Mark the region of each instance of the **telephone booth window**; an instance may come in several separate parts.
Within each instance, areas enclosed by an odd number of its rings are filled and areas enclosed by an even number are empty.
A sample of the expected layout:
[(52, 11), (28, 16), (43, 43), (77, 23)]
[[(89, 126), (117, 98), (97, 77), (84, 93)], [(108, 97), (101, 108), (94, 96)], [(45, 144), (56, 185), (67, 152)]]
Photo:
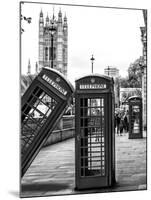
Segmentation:
[(80, 118), (81, 124), (80, 122), (81, 131), (80, 136), (81, 134), (81, 176), (89, 176), (100, 175), (104, 176), (105, 174), (105, 152), (104, 131), (104, 98), (81, 98), (80, 101), (80, 108), (81, 114)]
[(139, 106), (135, 105), (133, 106), (132, 107), (132, 120), (131, 121), (133, 129), (132, 130), (133, 133), (139, 133), (139, 123), (140, 125), (139, 113), (140, 111)]
[(22, 142), (21, 144), (22, 154), (24, 154), (29, 145), (30, 145), (36, 136), (40, 128), (41, 128), (48, 117), (57, 104), (57, 102), (39, 87), (36, 87), (35, 89), (22, 110)]

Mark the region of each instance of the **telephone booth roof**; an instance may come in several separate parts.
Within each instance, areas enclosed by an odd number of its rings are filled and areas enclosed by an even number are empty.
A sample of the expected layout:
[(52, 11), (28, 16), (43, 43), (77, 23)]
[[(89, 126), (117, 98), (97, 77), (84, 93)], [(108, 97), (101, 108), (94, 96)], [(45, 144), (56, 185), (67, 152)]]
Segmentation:
[(75, 81), (78, 82), (81, 80), (89, 78), (98, 78), (101, 79), (99, 78), (104, 79), (106, 80), (114, 83), (113, 77), (112, 79), (111, 77), (99, 74), (88, 74), (90, 75), (83, 76), (76, 79)]
[(47, 75), (48, 74), (51, 72), (52, 72), (62, 79), (65, 84), (68, 88), (70, 88), (71, 91), (74, 92), (74, 87), (73, 86), (65, 76), (57, 70), (50, 68), (46, 67), (42, 69), (40, 73), (42, 73), (43, 74), (46, 70)]
[(91, 75), (87, 75), (80, 78), (76, 80), (76, 90), (87, 93), (89, 91), (93, 93), (100, 92), (98, 93), (113, 91), (113, 86), (114, 82), (113, 78), (103, 75), (97, 74), (89, 74)]

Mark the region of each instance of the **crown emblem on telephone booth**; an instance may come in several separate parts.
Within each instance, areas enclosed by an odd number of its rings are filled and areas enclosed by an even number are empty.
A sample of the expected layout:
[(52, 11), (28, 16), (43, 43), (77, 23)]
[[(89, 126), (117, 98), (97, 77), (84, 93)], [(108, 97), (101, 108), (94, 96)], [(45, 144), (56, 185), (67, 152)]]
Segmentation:
[(91, 80), (91, 83), (95, 83), (95, 79), (93, 77)]
[(60, 82), (60, 78), (58, 76), (56, 79), (56, 82)]

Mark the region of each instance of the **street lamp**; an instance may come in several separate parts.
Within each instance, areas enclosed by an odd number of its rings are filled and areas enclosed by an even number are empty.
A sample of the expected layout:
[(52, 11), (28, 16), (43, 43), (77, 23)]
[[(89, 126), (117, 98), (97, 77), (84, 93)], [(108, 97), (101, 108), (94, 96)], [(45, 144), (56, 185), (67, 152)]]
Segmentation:
[(92, 59), (90, 59), (92, 63), (92, 74), (93, 72), (93, 61), (95, 60), (93, 56), (93, 54), (91, 58)]
[(110, 73), (109, 74), (110, 69), (109, 65), (107, 69), (108, 71), (108, 77)]
[(49, 29), (51, 36), (51, 68), (53, 68), (53, 43), (54, 35), (56, 31), (56, 27), (54, 25), (54, 21), (52, 21), (51, 23), (51, 27), (50, 25)]

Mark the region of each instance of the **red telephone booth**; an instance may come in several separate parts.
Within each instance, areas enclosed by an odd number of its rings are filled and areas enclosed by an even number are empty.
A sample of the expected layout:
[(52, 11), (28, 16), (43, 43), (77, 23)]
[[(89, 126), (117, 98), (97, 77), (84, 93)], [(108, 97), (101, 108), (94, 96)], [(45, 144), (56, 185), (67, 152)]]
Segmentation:
[(115, 181), (115, 151), (114, 118), (114, 98), (113, 79), (106, 76), (95, 75), (91, 75), (80, 78), (76, 81), (75, 102), (75, 159), (76, 163), (75, 167), (76, 171), (76, 189), (80, 189), (95, 188), (111, 186)]
[(23, 96), (21, 102), (21, 175), (22, 177), (43, 145), (55, 127), (57, 123), (63, 114), (65, 110), (70, 103), (74, 89), (71, 85), (60, 73), (55, 70), (51, 69), (43, 68), (39, 74), (33, 81)]
[(137, 96), (133, 96), (128, 99), (129, 105), (129, 139), (143, 138), (141, 137), (143, 137), (142, 126), (142, 98)]

